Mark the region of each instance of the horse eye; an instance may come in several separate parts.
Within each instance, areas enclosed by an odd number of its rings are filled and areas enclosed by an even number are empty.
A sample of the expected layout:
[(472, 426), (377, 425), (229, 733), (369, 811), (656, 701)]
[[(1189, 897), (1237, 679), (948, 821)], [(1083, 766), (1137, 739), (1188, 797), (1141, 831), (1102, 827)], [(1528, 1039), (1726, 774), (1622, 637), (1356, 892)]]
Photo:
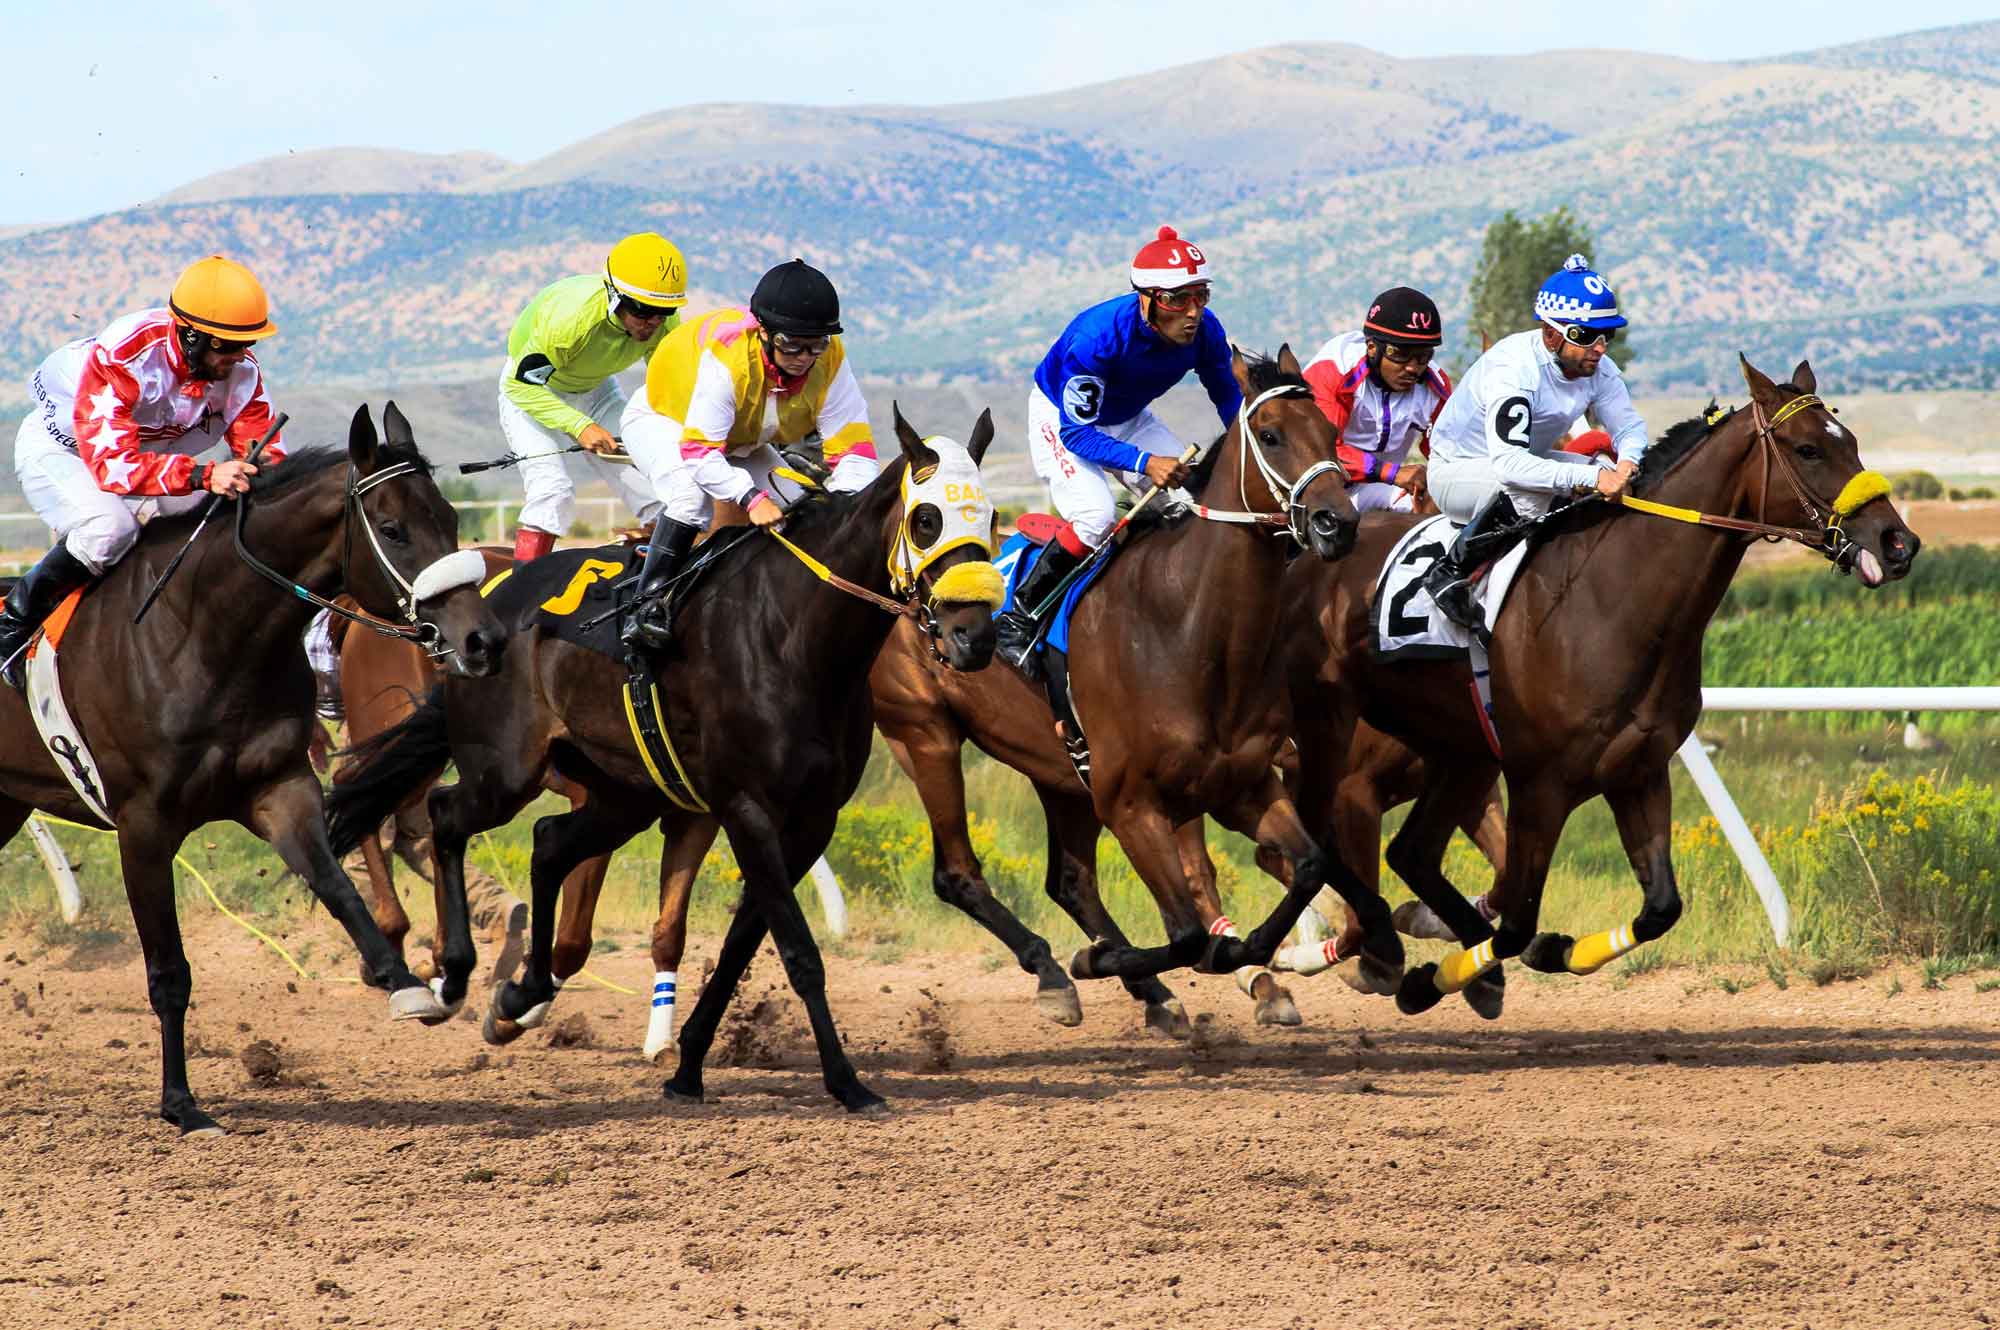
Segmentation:
[(401, 523), (392, 519), (386, 519), (378, 524), (378, 530), (387, 539), (401, 543), (405, 538), (404, 528)]
[(1274, 447), (1279, 445), (1279, 439), (1275, 431), (1268, 429), (1259, 430), (1259, 439), (1264, 445)]
[(1822, 451), (1816, 444), (1798, 444), (1796, 448), (1797, 453), (1805, 461), (1820, 461), (1824, 455)]
[(918, 506), (912, 513), (910, 519), (910, 529), (913, 542), (920, 548), (928, 548), (942, 533), (942, 515), (935, 505), (926, 503)]

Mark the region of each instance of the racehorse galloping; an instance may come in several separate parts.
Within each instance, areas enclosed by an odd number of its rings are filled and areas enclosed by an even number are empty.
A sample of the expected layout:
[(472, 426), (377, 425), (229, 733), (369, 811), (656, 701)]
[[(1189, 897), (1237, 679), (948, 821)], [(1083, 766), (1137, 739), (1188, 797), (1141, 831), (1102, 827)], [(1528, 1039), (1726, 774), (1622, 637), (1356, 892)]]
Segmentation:
[[(315, 692), (300, 640), (313, 608), (295, 589), (327, 597), (345, 588), (367, 611), (436, 646), (462, 675), (484, 675), (497, 668), (504, 632), (476, 595), (477, 569), (456, 555), (457, 516), (438, 491), (394, 404), (385, 409), (386, 444), (380, 443), (365, 406), (354, 416), (348, 450), (297, 454), (258, 478), (237, 513), (207, 526), (145, 620), (134, 626), (133, 613), (194, 526), (190, 519), (163, 519), (150, 524), (137, 548), (80, 602), (60, 644), (68, 709), (97, 760), (118, 841), (124, 881), (146, 959), (149, 996), (162, 1030), (162, 1117), (190, 1135), (222, 1130), (196, 1103), (186, 1076), (185, 1019), (192, 982), (175, 909), (172, 863), (189, 833), (212, 820), (236, 820), (273, 845), (352, 937), (397, 1018), (444, 1019), (459, 989), (436, 996), (405, 967), (374, 924), (327, 844), (319, 785), (306, 756)], [(54, 765), (21, 694), (0, 688), (0, 838), (11, 838), (35, 808), (103, 827)]]
[(823, 965), (792, 888), (831, 840), (838, 812), (859, 782), (868, 754), (867, 672), (896, 618), (883, 604), (922, 618), (936, 647), (959, 669), (980, 669), (991, 659), (1000, 583), (989, 561), (992, 512), (976, 469), (993, 429), (983, 413), (968, 444), (920, 437), (896, 414), (902, 457), (859, 494), (823, 498), (788, 517), (786, 537), (858, 593), (825, 587), (803, 557), (758, 533), (744, 531), (674, 613), (674, 653), (660, 675), (664, 725), (695, 797), (692, 806), (662, 793), (635, 744), (623, 706), (623, 664), (531, 629), (538, 596), (509, 598), (510, 581), (492, 599), (520, 624), (503, 677), (487, 683), (450, 679), (410, 719), (359, 751), (357, 769), (330, 797), (335, 845), (350, 846), (453, 759), (460, 779), (428, 796), (436, 849), (446, 893), (463, 909), (463, 854), (470, 834), (504, 823), (536, 796), (550, 767), (587, 791), (582, 807), (537, 821), (532, 870), (532, 944), (523, 980), (495, 988), (492, 1019), (532, 1024), (553, 1000), (552, 937), (558, 884), (585, 858), (610, 852), (657, 818), (670, 846), (706, 842), (715, 821), (728, 831), (745, 889), (712, 974), (682, 1032), (680, 1066), (665, 1088), (670, 1097), (700, 1098), (703, 1061), (727, 1002), (768, 929), (811, 1019), (828, 1091), (851, 1111), (880, 1106), (844, 1054), (825, 999)]
[[(992, 930), (1039, 981), (1038, 1006), (1055, 1020), (1073, 1021), (1075, 995), (1040, 940), (988, 891), (966, 837), (959, 746), (964, 737), (1031, 777), (1050, 821), (1050, 891), (1094, 941), (1071, 962), (1076, 977), (1120, 977), (1148, 1006), (1148, 1023), (1173, 1031), (1186, 1022), (1171, 994), (1152, 976), (1199, 958), (1201, 969), (1224, 973), (1267, 962), (1307, 901), (1328, 880), (1362, 915), (1370, 980), (1387, 992), (1402, 968), (1402, 950), (1382, 902), (1314, 846), (1272, 766), (1289, 729), (1277, 632), (1288, 529), (1322, 561), (1338, 559), (1352, 546), (1358, 521), (1333, 458), (1336, 439), (1286, 346), (1274, 361), (1232, 359), (1247, 404), (1191, 480), (1202, 516), (1239, 505), (1261, 514), (1254, 524), (1192, 519), (1134, 540), (1077, 606), (1070, 633), (1069, 686), (1092, 753), (1087, 793), (1067, 764), (1050, 762), (1049, 736), (1023, 727), (1048, 723), (1049, 709), (1014, 671), (956, 678), (916, 669), (908, 652), (886, 657), (874, 671), (878, 724), (926, 799), (939, 859), (933, 878), (938, 894)], [(1254, 840), (1262, 857), (1289, 863), (1295, 880), (1283, 903), (1248, 939), (1209, 934), (1225, 927), (1210, 873), (1184, 853), (1175, 830), (1206, 814)], [(1160, 907), (1170, 941), (1165, 948), (1133, 949), (1095, 897), (1094, 846), (1099, 824), (1111, 827)], [(1256, 995), (1270, 1012), (1291, 1005), (1273, 983)]]
[[(1357, 717), (1401, 739), (1425, 757), (1426, 789), (1387, 852), (1389, 864), (1467, 949), (1409, 973), (1397, 998), (1406, 1011), (1423, 1010), (1517, 956), (1536, 971), (1587, 974), (1668, 930), (1683, 908), (1670, 861), (1670, 762), (1701, 711), (1701, 649), (1706, 628), (1754, 536), (1785, 537), (1813, 547), (1871, 588), (1906, 575), (1921, 544), (1889, 503), (1887, 480), (1861, 467), (1855, 438), (1817, 396), (1813, 373), (1803, 361), (1783, 386), (1742, 362), (1750, 407), (1682, 423), (1645, 454), (1626, 508), (1590, 499), (1548, 520), (1552, 538), (1529, 557), (1497, 620), (1492, 641), (1493, 721), (1504, 756), (1496, 760), (1484, 737), (1464, 660), (1389, 664), (1375, 659), (1370, 600), (1383, 561), (1410, 523), (1400, 518), (1365, 529), (1359, 551), (1332, 573), (1300, 565), (1290, 575), (1292, 689), (1304, 762), (1301, 808), (1316, 831), (1331, 825), (1338, 772), (1321, 757), (1343, 751)], [(1629, 925), (1579, 939), (1536, 931), (1543, 887), (1561, 830), (1572, 810), (1597, 793), (1605, 796), (1644, 894), (1643, 908)], [(1440, 869), (1451, 828), (1477, 804), (1503, 769), (1508, 788), (1505, 851), (1494, 889), (1478, 909), (1453, 888)], [(1631, 511), (1647, 503), (1668, 512)]]

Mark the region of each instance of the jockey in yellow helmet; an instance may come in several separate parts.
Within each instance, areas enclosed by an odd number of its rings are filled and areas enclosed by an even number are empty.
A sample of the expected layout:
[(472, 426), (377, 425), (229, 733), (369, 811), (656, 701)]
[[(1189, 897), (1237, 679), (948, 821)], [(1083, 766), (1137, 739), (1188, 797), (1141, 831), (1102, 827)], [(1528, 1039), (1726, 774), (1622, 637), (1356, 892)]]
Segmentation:
[(677, 247), (651, 232), (626, 236), (611, 249), (603, 271), (561, 279), (538, 293), (513, 324), (500, 383), (499, 419), (511, 453), (518, 458), (525, 495), (514, 546), (517, 563), (540, 557), (569, 529), (574, 515), (574, 486), (561, 452), (575, 444), (584, 447), (596, 472), (644, 519), (655, 501), (627, 468), (597, 461), (596, 455), (616, 452), (614, 433), (626, 402), (613, 376), (653, 354), (678, 322), (687, 298), (686, 262)]

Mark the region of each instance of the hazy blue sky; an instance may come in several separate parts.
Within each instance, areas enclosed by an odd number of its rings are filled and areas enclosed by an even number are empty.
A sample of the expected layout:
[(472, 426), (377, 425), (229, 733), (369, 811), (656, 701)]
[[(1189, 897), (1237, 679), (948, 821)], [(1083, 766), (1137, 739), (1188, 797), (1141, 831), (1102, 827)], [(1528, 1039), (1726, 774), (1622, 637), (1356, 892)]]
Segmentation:
[[(1590, 47), (1726, 60), (1771, 55), (1993, 17), (1994, 0), (1824, 0), (1810, 7), (1725, 0), (1643, 0), (1601, 5), (1504, 0), (1390, 0), (1316, 4), (1261, 0), (1237, 12), (1212, 0), (1157, 0), (1140, 6), (1093, 0), (1018, 0), (1006, 5), (904, 0), (726, 3), (487, 0), (483, 3), (359, 0), (312, 6), (238, 0), (100, 0), (87, 4), (0, 0), (11, 56), (0, 90), (0, 224), (72, 218), (130, 206), (212, 171), (289, 150), (360, 144), (437, 151), (477, 148), (525, 161), (633, 117), (670, 106), (716, 100), (935, 103), (1035, 94), (1288, 40), (1341, 40), (1406, 57)], [(1589, 103), (1616, 99), (1617, 72), (1609, 63), (1605, 80), (1576, 94)]]

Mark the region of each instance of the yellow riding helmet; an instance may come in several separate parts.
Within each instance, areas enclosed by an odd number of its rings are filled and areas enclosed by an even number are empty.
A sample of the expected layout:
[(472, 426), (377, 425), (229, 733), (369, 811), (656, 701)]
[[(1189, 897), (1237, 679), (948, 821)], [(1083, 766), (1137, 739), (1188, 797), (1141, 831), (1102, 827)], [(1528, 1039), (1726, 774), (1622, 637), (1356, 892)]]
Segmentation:
[(243, 265), (216, 254), (190, 265), (175, 282), (168, 305), (175, 320), (184, 326), (201, 330), (227, 341), (252, 341), (275, 334), (278, 329), (270, 322), (268, 297), (255, 276)]
[(649, 232), (626, 236), (611, 249), (606, 264), (606, 285), (612, 293), (651, 307), (678, 308), (687, 302), (685, 261), (679, 249), (660, 235)]

